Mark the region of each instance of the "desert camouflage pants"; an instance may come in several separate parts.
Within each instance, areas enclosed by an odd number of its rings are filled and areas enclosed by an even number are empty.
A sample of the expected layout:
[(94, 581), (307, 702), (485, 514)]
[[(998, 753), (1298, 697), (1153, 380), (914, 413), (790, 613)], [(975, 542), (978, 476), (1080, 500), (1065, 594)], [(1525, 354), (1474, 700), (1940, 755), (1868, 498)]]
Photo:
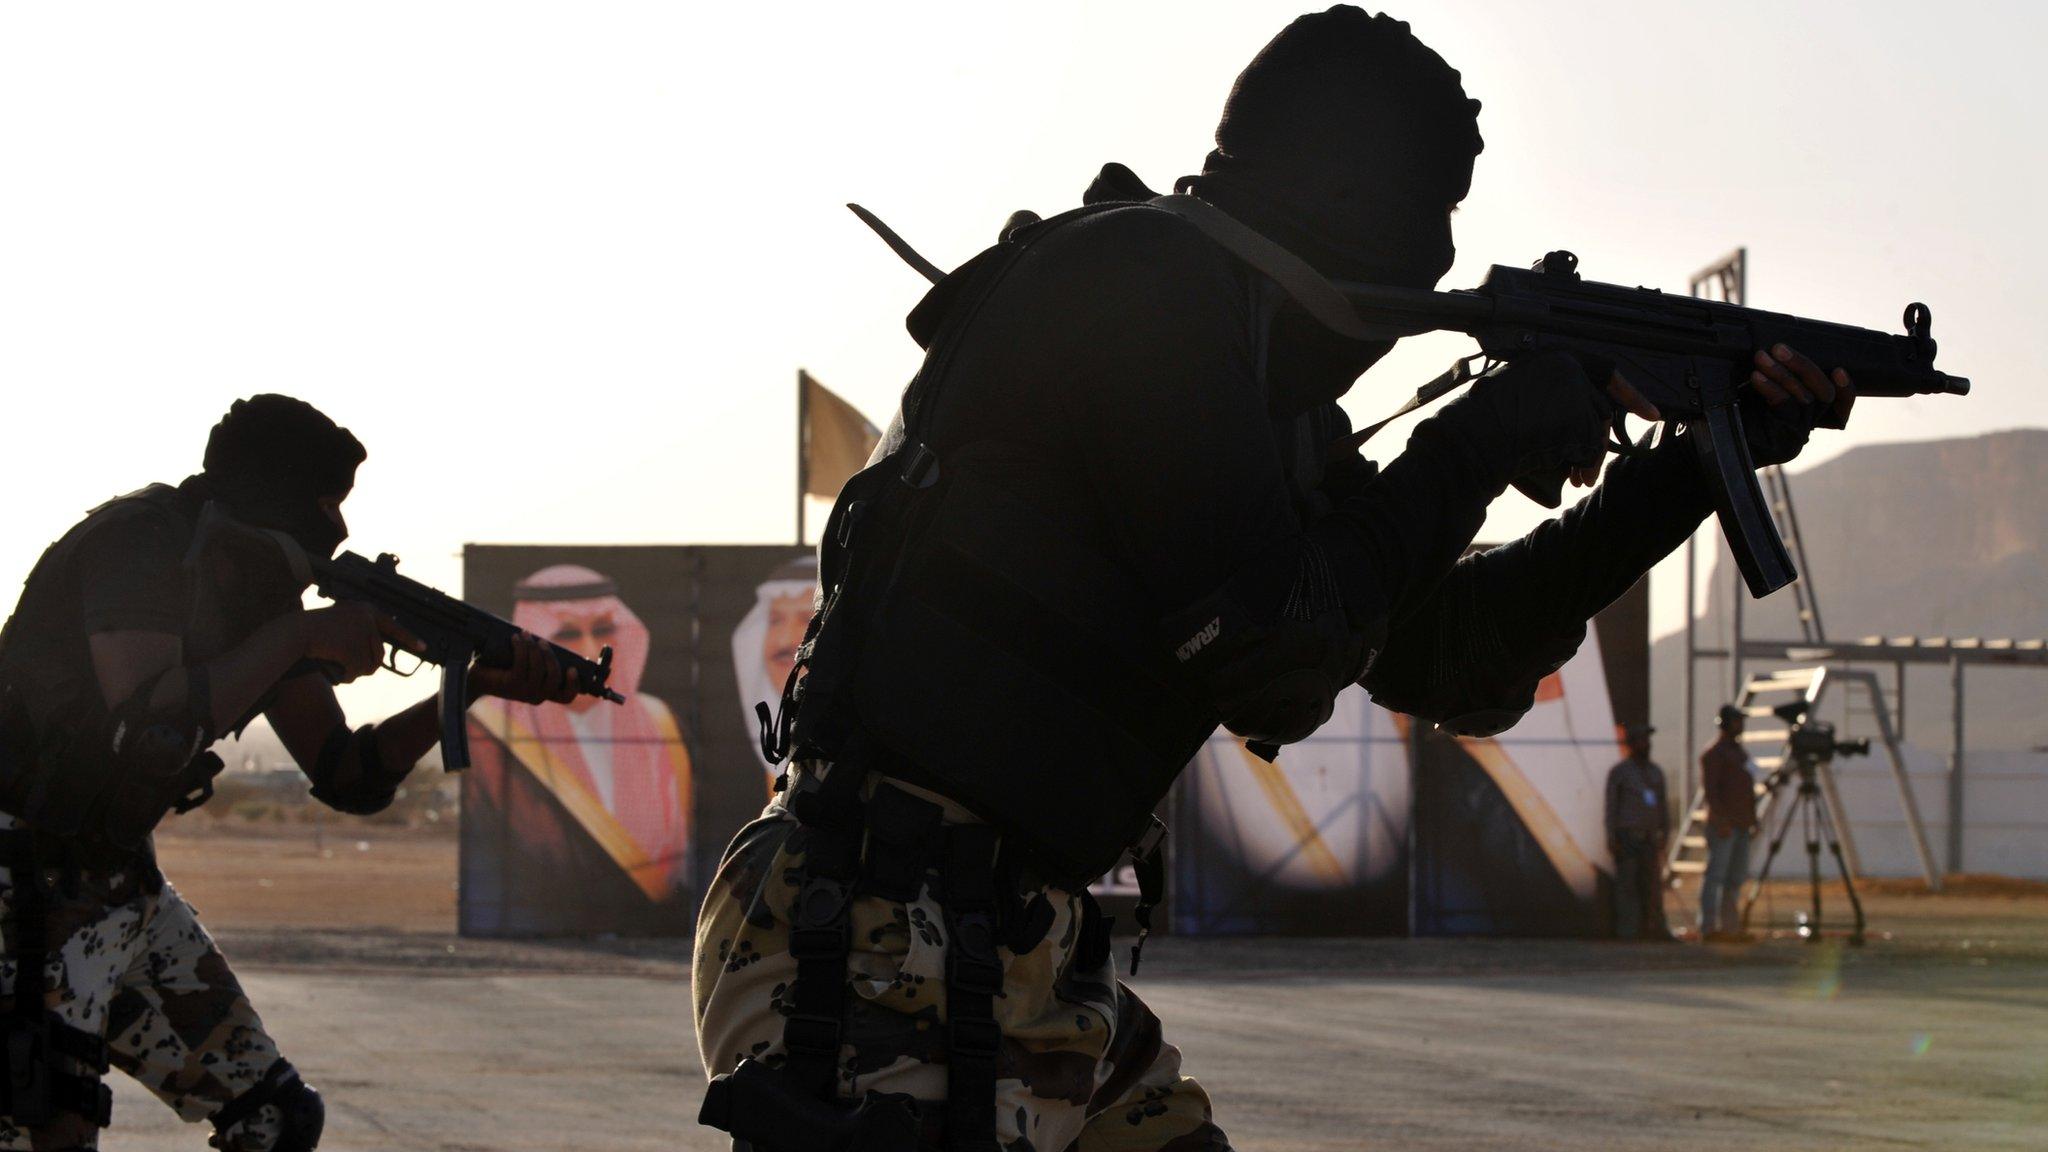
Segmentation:
[[(1000, 1147), (1009, 1152), (1228, 1152), (1228, 1141), (1212, 1121), (1209, 1098), (1194, 1080), (1181, 1076), (1179, 1050), (1163, 1042), (1158, 1018), (1115, 975), (1113, 958), (1088, 971), (1076, 971), (1075, 950), (1081, 934), (1081, 900), (1063, 890), (1046, 889), (1056, 916), (1044, 939), (1023, 955), (1000, 949), (1005, 975), (995, 1011), (1004, 1036), (998, 1061), (996, 1121)], [(697, 930), (693, 988), (699, 1048), (708, 1075), (728, 1072), (745, 1056), (776, 1064), (796, 965), (788, 952), (788, 935), (804, 834), (778, 799), (735, 839), (709, 889)], [(852, 1100), (871, 1090), (937, 1101), (945, 1099), (944, 917), (928, 886), (909, 904), (864, 895), (854, 902), (839, 1090)], [(959, 807), (942, 802), (949, 823), (971, 819)]]
[[(223, 958), (187, 903), (167, 883), (155, 894), (137, 890), (132, 878), (86, 875), (77, 895), (55, 894), (48, 901), (47, 1005), (71, 1026), (107, 1038), (112, 1065), (147, 1087), (188, 1122), (203, 1121), (258, 1083), (280, 1054)], [(49, 1124), (27, 1130), (0, 1116), (0, 1148), (12, 1152), (96, 1147), (96, 1129), (76, 1116), (64, 1115)], [(0, 866), (0, 931), (7, 945), (0, 967), (0, 993), (10, 1006), (17, 980), (13, 876)], [(234, 1128), (232, 1152), (260, 1152), (277, 1139), (278, 1111), (268, 1105)]]

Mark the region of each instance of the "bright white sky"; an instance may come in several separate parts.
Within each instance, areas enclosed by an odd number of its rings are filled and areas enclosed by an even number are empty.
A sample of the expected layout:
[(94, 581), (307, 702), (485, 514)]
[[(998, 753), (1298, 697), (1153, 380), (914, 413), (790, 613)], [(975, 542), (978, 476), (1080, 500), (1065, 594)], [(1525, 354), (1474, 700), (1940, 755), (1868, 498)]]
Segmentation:
[[(357, 551), (398, 551), (413, 575), (455, 589), (463, 542), (772, 542), (792, 535), (794, 370), (804, 365), (881, 422), (918, 358), (900, 323), (922, 285), (840, 206), (858, 199), (946, 267), (982, 248), (1010, 210), (1070, 207), (1101, 162), (1120, 159), (1159, 187), (1198, 167), (1232, 78), (1300, 3), (938, 4), (358, 3), (7, 5), (0, 15), (0, 395), (6, 396), (0, 582), (12, 588), (44, 544), (105, 496), (196, 470), (206, 431), (234, 397), (279, 390), (308, 399), (354, 429), (372, 450), (348, 509)], [(1400, 10), (1482, 101), (1486, 150), (1458, 225), (1461, 258), (1444, 287), (1472, 286), (1491, 262), (1525, 264), (1551, 247), (1574, 248), (1591, 278), (1683, 289), (1687, 275), (1740, 243), (1750, 248), (1752, 304), (1889, 329), (1909, 299), (1931, 304), (1947, 370), (1975, 378), (1972, 398), (1869, 402), (1813, 459), (1862, 443), (2048, 424), (2048, 399), (2031, 360), (2048, 311), (2048, 168), (2039, 137), (2048, 7), (2029, 3), (1646, 4), (1433, 0)], [(1464, 348), (1458, 337), (1409, 341), (1352, 392), (1353, 414), (1373, 419)], [(1510, 494), (1487, 533), (1498, 539), (1535, 523), (1535, 508)], [(1682, 622), (1676, 575), (1659, 572), (1656, 630)], [(371, 711), (409, 694), (367, 685), (351, 695)]]

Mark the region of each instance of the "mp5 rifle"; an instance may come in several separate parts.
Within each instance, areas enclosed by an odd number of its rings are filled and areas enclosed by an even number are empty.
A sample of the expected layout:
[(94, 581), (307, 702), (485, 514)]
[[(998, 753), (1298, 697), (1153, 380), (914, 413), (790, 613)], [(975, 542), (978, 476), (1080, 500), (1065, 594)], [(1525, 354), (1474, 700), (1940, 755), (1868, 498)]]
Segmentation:
[[(352, 552), (342, 552), (331, 560), (309, 557), (314, 586), (323, 596), (336, 601), (363, 601), (422, 640), (421, 661), (441, 667), (439, 695), (440, 741), (444, 767), (451, 772), (470, 765), (466, 715), (469, 702), (468, 677), (472, 660), (490, 668), (511, 665), (513, 639), (520, 630), (512, 623), (397, 572), (398, 558), (386, 552), (373, 561)], [(622, 704), (625, 698), (607, 686), (612, 660), (611, 648), (605, 647), (595, 662), (558, 645), (544, 641), (565, 670), (574, 676), (579, 693)], [(387, 660), (386, 667), (397, 672), (395, 653)]]

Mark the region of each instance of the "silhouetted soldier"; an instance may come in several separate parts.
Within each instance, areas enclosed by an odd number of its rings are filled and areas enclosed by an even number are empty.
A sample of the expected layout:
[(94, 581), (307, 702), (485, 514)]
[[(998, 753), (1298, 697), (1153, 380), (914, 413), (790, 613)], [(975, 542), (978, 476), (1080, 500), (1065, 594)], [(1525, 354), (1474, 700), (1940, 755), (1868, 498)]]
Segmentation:
[[(263, 394), (236, 403), (209, 435), (202, 472), (175, 485), (155, 484), (102, 505), (47, 550), (32, 571), (0, 639), (0, 861), (4, 867), (8, 1009), (0, 1055), (0, 1149), (91, 1148), (110, 1117), (102, 1073), (116, 1066), (149, 1088), (188, 1121), (211, 1121), (214, 1147), (231, 1152), (304, 1152), (317, 1144), (325, 1115), (320, 1099), (280, 1054), (219, 951), (157, 867), (150, 834), (165, 814), (203, 801), (222, 762), (207, 747), (263, 715), (311, 780), (313, 798), (347, 813), (382, 810), (440, 732), (432, 698), (380, 723), (349, 730), (332, 685), (377, 671), (387, 642), (410, 647), (418, 641), (358, 602), (305, 611), (280, 536), (315, 556), (330, 557), (348, 532), (341, 511), (366, 452), (353, 436), (303, 401)], [(475, 668), (470, 691), (528, 701), (570, 699), (575, 687), (545, 645), (521, 636), (510, 669)]]
[[(1396, 21), (1342, 6), (1291, 24), (1239, 76), (1203, 170), (1162, 203), (1125, 168), (1107, 167), (1079, 209), (1041, 221), (1021, 216), (998, 244), (944, 278), (910, 316), (927, 359), (877, 457), (840, 495), (820, 558), (825, 603), (783, 709), (793, 762), (783, 795), (730, 846), (700, 919), (693, 980), (700, 1051), (715, 1084), (703, 1116), (774, 1152), (834, 1145), (857, 1125), (909, 1147), (908, 1126), (950, 1149), (1222, 1149), (1228, 1144), (1151, 1011), (1117, 980), (1105, 923), (1084, 887), (1132, 846), (1152, 860), (1151, 812), (1218, 723), (1263, 745), (1300, 741), (1330, 716), (1337, 692), (1359, 681), (1383, 704), (1460, 733), (1498, 733), (1583, 642), (1587, 620), (1698, 527), (1711, 500), (1688, 437), (1615, 463), (1590, 498), (1518, 542), (1460, 561), (1492, 501), (1513, 483), (1550, 496), (1596, 479), (1611, 415), (1642, 400), (1621, 378), (1558, 355), (1532, 357), (1484, 380), (1421, 425), (1382, 470), (1358, 456), (1337, 398), (1392, 345), (1337, 336), (1292, 301), (1319, 277), (1430, 288), (1452, 267), (1451, 213), (1466, 194), (1481, 137), (1458, 75)], [(1763, 358), (1745, 417), (1758, 463), (1790, 458), (1837, 396), (1836, 382), (1792, 356)], [(873, 1100), (856, 1117), (848, 1107), (871, 1091), (923, 1101)]]

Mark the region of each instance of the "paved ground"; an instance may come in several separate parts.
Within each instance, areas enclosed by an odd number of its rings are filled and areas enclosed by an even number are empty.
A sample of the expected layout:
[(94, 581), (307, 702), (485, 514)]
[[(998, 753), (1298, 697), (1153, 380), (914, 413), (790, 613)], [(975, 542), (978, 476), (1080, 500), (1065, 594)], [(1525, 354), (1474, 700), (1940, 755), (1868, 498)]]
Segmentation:
[[(1900, 1148), (2041, 1149), (2048, 1143), (2048, 962), (2038, 955), (1972, 957), (1960, 963), (1922, 955), (1779, 944), (1721, 957), (1696, 949), (1551, 944), (1528, 947), (1533, 973), (1516, 974), (1511, 945), (1316, 941), (1294, 950), (1267, 942), (1199, 942), (1159, 940), (1142, 992), (1162, 1014), (1241, 1148), (1292, 1152), (1359, 1147), (1438, 1149), (1785, 1149)], [(724, 1144), (692, 1124), (702, 1079), (690, 1039), (684, 966), (675, 958), (500, 947), (466, 955), (467, 942), (360, 935), (353, 943), (397, 957), (387, 968), (247, 962), (245, 981), (288, 1050), (333, 1102), (328, 1149), (524, 1150), (528, 1149), (713, 1150)], [(123, 1080), (109, 1149), (199, 1149), (204, 1140)], [(294, 951), (298, 945), (227, 938), (231, 952)], [(437, 947), (458, 949), (446, 968), (431, 960)]]
[[(1436, 1149), (2048, 1149), (2048, 898), (1984, 889), (1942, 898), (1872, 893), (1873, 942), (1862, 950), (1777, 939), (1746, 947), (1651, 946), (1552, 941), (1155, 941), (1140, 987), (1211, 1092), (1239, 1148), (1290, 1152), (1361, 1147)], [(186, 890), (209, 918), (285, 1048), (332, 1101), (328, 1149), (524, 1150), (528, 1149), (723, 1150), (724, 1142), (692, 1123), (702, 1081), (688, 1027), (687, 958), (676, 943), (513, 944), (457, 940), (414, 900), (385, 927), (322, 927), (320, 911), (275, 897), (278, 872), (255, 844), (225, 873), (187, 871)], [(123, 1080), (106, 1148), (136, 1152), (204, 1147), (204, 1128), (187, 1128)]]

